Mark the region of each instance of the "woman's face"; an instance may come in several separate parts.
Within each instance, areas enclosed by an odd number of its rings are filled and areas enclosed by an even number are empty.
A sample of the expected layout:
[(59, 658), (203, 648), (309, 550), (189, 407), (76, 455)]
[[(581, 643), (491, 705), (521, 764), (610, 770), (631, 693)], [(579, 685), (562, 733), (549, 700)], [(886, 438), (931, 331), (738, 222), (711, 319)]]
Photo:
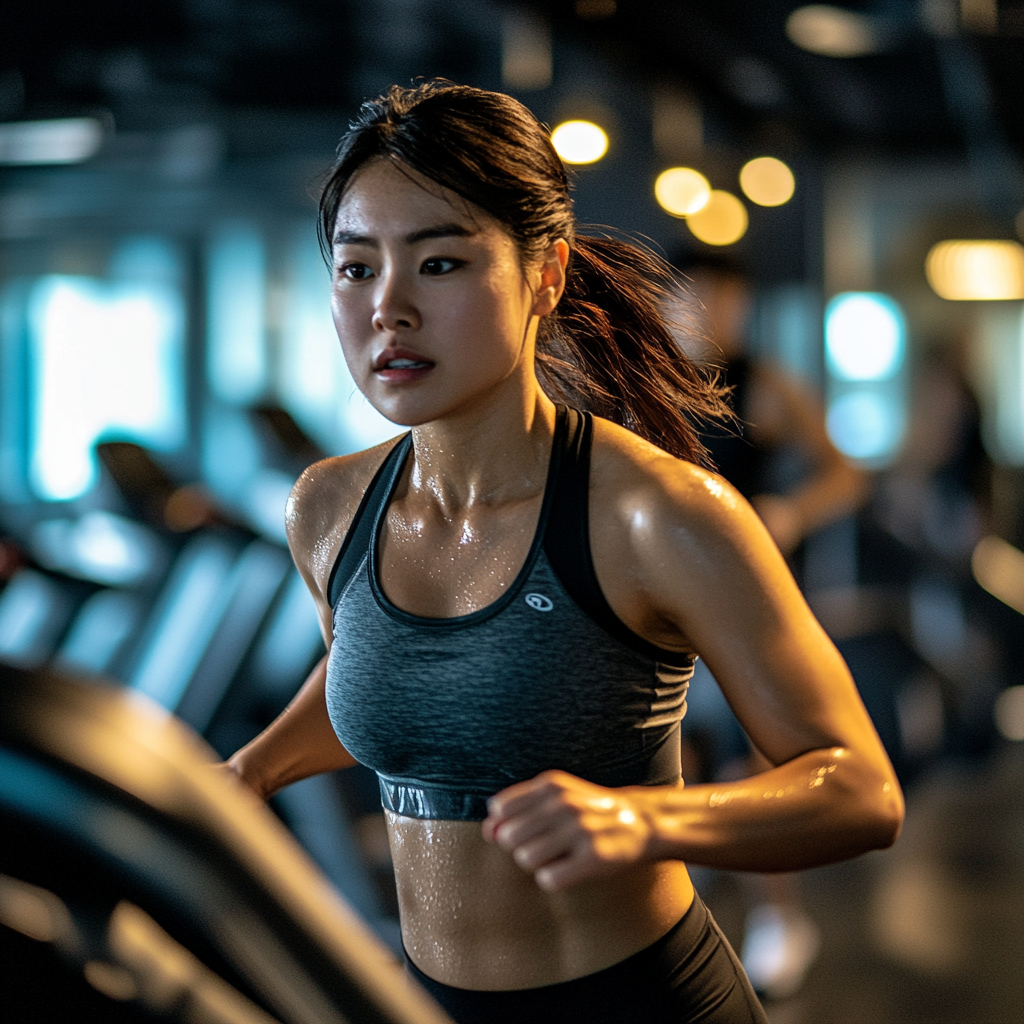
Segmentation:
[(514, 241), (496, 219), (415, 173), (379, 158), (357, 171), (338, 210), (333, 240), (332, 314), (346, 360), (357, 386), (378, 411), (396, 423), (416, 426), (458, 411), (526, 373), (533, 374), (533, 349), (541, 271), (524, 273)]

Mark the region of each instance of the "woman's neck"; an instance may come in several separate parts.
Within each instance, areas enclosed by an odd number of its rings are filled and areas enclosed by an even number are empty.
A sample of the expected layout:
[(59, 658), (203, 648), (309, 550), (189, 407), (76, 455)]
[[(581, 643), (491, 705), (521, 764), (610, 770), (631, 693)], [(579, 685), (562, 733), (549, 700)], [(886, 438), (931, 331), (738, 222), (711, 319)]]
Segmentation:
[(543, 488), (546, 480), (555, 423), (555, 406), (537, 384), (519, 394), (504, 395), (412, 429), (414, 447), (409, 489), (432, 499), (447, 513), (475, 505), (520, 500)]

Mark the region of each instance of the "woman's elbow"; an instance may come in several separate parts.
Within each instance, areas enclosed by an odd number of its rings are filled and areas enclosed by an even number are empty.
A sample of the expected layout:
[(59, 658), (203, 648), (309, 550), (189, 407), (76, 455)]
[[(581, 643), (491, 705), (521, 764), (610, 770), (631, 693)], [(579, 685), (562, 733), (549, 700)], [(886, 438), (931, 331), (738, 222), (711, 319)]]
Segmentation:
[(862, 783), (859, 794), (859, 806), (857, 816), (860, 822), (861, 841), (864, 845), (864, 852), (889, 848), (894, 844), (900, 833), (905, 815), (905, 807), (902, 792), (895, 775), (887, 773), (881, 777), (872, 779), (868, 785)]
[(856, 856), (874, 850), (885, 849), (893, 845), (899, 835), (904, 817), (904, 803), (902, 791), (888, 761), (852, 748), (832, 748), (828, 764), (817, 773), (829, 772), (833, 786), (831, 790), (838, 829), (836, 836), (843, 835), (842, 845), (846, 856)]
[(876, 849), (884, 849), (893, 845), (901, 831), (905, 815), (905, 804), (899, 784), (894, 777), (882, 784), (876, 813), (878, 838)]

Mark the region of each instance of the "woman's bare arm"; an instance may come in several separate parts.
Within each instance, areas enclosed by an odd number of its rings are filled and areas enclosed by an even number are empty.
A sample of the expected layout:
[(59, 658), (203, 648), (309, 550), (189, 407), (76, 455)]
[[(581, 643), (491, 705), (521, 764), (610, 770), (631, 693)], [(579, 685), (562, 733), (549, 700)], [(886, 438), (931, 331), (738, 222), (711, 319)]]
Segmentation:
[[(289, 546), (297, 568), (313, 597), (325, 642), (329, 651), (333, 637), (333, 621), (326, 588), (333, 563), (364, 492), (390, 446), (389, 442), (372, 450), (343, 458), (327, 459), (308, 468), (298, 480), (289, 498), (286, 519)], [(227, 767), (264, 800), (285, 786), (310, 776), (353, 765), (357, 762), (339, 742), (328, 715), (325, 690), (327, 654), (316, 665), (291, 703), (267, 728), (230, 758)]]
[(591, 516), (593, 543), (598, 577), (613, 608), (635, 631), (663, 647), (692, 649), (702, 654), (753, 743), (775, 767), (751, 779), (711, 786), (602, 789), (563, 773), (548, 773), (505, 790), (494, 799), (483, 833), (511, 851), (522, 867), (536, 871), (539, 884), (558, 888), (639, 860), (681, 859), (716, 867), (760, 871), (788, 870), (826, 863), (892, 844), (902, 822), (903, 804), (897, 780), (843, 660), (809, 610), (778, 551), (750, 506), (721, 479), (656, 454), (611, 471), (606, 518)]
[(325, 655), (310, 674), (296, 696), (278, 718), (252, 741), (233, 755), (228, 762), (229, 767), (262, 799), (266, 800), (283, 787), (310, 776), (353, 765), (357, 762), (342, 745), (335, 734), (327, 713), (325, 691), (327, 655)]

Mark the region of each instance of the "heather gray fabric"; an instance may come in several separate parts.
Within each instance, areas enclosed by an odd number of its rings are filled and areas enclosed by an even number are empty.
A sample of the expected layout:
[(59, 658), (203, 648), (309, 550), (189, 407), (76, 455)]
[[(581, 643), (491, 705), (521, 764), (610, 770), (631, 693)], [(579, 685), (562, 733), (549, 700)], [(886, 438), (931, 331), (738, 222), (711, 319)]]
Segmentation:
[(668, 667), (614, 637), (578, 607), (552, 568), (543, 547), (553, 483), (550, 478), (536, 537), (518, 578), (495, 603), (470, 615), (445, 620), (412, 616), (393, 606), (381, 589), (376, 556), (377, 540), (399, 465), (377, 510), (368, 551), (340, 594), (334, 608), (334, 639), (327, 667), (327, 707), (335, 731), (350, 754), (379, 773), (383, 805), (408, 817), (475, 821), (486, 816), (486, 798), (507, 786), (549, 769), (562, 769), (604, 786), (674, 784), (680, 780), (678, 731), (694, 663), (684, 657), (682, 667)]

